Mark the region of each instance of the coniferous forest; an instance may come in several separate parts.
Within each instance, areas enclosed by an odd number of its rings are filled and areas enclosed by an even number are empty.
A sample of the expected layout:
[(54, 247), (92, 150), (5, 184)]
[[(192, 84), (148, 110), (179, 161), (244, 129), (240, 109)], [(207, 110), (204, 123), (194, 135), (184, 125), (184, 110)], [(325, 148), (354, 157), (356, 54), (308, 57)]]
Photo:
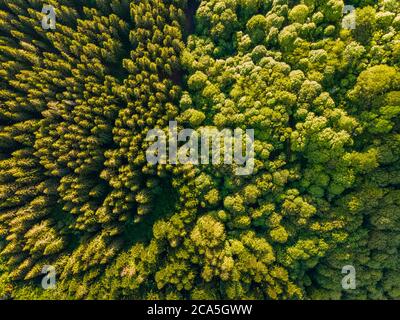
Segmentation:
[[(0, 0), (0, 299), (134, 299), (139, 300), (254, 299), (400, 299), (400, 1), (393, 0)], [(145, 138), (152, 128), (166, 129), (170, 121), (199, 132), (203, 128), (254, 128), (254, 172), (249, 175), (235, 175), (233, 165), (149, 163), (145, 154), (151, 143)], [(56, 28), (43, 29), (43, 4), (55, 8)], [(43, 289), (44, 266), (52, 266), (56, 274), (56, 287)], [(353, 289), (343, 286), (343, 268), (355, 271), (356, 285)]]

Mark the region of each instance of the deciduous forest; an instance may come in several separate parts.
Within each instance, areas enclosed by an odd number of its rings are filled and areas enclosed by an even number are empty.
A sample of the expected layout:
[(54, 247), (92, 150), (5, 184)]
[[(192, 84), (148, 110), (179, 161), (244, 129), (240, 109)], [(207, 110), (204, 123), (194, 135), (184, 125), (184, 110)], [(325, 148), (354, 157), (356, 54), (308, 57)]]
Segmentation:
[[(135, 299), (139, 300), (254, 299), (400, 299), (400, 1), (394, 0), (193, 0), (0, 0), (0, 299)], [(168, 127), (169, 121), (177, 121), (181, 127), (199, 130), (206, 128), (254, 128), (255, 167), (252, 175), (236, 176), (232, 165), (150, 164), (146, 159), (148, 130)], [(43, 4), (55, 7), (56, 29), (42, 29)], [(350, 290), (343, 288), (343, 266), (355, 266), (357, 287)], [(42, 289), (43, 266), (53, 266), (56, 273), (56, 288)], [(347, 14), (345, 6), (353, 6), (356, 11)]]

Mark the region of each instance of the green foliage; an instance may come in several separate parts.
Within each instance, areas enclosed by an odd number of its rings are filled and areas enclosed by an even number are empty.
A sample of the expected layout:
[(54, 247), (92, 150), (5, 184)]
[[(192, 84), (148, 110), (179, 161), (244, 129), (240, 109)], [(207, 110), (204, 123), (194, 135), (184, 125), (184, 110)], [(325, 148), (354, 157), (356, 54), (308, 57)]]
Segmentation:
[[(398, 260), (400, 244), (400, 133), (400, 6), (397, 1), (345, 1), (357, 6), (355, 30), (342, 29), (344, 0), (265, 1), (251, 0), (164, 1), (154, 0), (47, 0), (57, 11), (57, 29), (44, 31), (41, 27), (41, 1), (0, 0), (0, 202), (0, 298), (29, 299), (394, 299), (400, 298), (400, 265)], [(231, 165), (150, 165), (146, 160), (147, 134), (152, 128), (166, 129), (172, 119), (199, 132), (205, 128), (255, 129), (255, 169), (250, 176), (236, 176)], [(57, 273), (57, 290), (41, 290), (42, 266), (53, 265)], [(358, 285), (355, 291), (341, 288), (342, 266), (355, 265)]]

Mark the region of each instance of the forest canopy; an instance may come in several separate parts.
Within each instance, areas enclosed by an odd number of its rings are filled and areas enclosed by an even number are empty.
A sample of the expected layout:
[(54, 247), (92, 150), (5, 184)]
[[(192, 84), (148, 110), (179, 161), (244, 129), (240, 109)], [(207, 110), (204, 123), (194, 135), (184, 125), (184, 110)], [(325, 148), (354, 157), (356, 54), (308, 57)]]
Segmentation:
[[(0, 0), (0, 299), (400, 299), (400, 1), (394, 0), (87, 0)], [(147, 135), (151, 129), (167, 130), (170, 120), (198, 132), (205, 128), (254, 129), (255, 164), (252, 175), (236, 176), (231, 165), (151, 164), (146, 161)], [(56, 10), (56, 29), (42, 29), (43, 2)], [(43, 267), (52, 265), (56, 273), (56, 287), (50, 290), (42, 289)], [(342, 286), (344, 266), (354, 266), (357, 287), (349, 290)], [(355, 12), (346, 13), (350, 5)]]

